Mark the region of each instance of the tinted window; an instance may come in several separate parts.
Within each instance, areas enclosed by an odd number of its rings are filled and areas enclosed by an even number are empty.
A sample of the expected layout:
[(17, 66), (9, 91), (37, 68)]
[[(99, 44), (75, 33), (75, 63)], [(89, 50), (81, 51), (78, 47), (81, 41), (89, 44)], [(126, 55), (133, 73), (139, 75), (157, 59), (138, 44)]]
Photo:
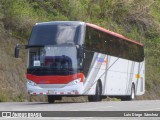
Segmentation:
[(86, 32), (86, 36), (85, 41), (86, 49), (97, 52), (99, 52), (113, 56), (114, 56), (130, 60), (140, 62), (144, 60), (144, 51), (143, 46), (138, 45), (128, 41), (122, 39), (112, 35), (105, 33), (101, 31), (99, 31), (90, 27), (87, 27)]
[(86, 32), (85, 44), (88, 50), (89, 49), (94, 51), (105, 52), (106, 50), (106, 42), (103, 35), (100, 31), (93, 29), (89, 27), (87, 27)]
[(80, 26), (76, 25), (37, 25), (33, 27), (32, 33), (29, 41), (29, 45), (58, 45), (66, 43), (75, 44), (77, 44), (79, 39), (79, 35), (81, 34), (78, 34), (80, 30)]

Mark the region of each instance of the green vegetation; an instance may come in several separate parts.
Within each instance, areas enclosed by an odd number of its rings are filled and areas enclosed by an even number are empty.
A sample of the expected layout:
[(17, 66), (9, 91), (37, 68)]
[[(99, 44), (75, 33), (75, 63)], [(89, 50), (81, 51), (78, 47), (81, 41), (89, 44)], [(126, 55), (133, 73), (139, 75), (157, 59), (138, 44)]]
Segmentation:
[[(51, 21), (74, 20), (83, 21), (93, 23), (101, 26), (107, 29), (114, 31), (141, 42), (145, 45), (146, 72), (146, 86), (147, 92), (151, 93), (154, 92), (156, 98), (160, 98), (160, 92), (155, 92), (160, 89), (160, 52), (160, 12), (160, 0), (1, 0), (0, 3), (0, 68), (0, 101), (23, 101), (27, 99), (27, 95), (25, 85), (25, 58), (23, 53), (22, 58), (16, 59), (13, 56), (14, 47), (17, 43), (26, 44), (33, 25), (37, 22)], [(145, 99), (151, 99), (150, 94), (146, 94)]]

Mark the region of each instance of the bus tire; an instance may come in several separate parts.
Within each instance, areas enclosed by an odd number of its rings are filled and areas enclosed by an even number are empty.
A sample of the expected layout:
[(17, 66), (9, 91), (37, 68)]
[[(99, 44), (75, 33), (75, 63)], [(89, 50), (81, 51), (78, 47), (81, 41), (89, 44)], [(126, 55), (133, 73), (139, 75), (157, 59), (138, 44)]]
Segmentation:
[(102, 89), (101, 84), (98, 80), (96, 87), (95, 95), (92, 95), (88, 96), (88, 101), (90, 102), (94, 102), (101, 101), (102, 98), (101, 97)]
[(48, 95), (48, 103), (54, 103), (55, 101), (55, 99), (53, 95)]
[(129, 100), (134, 100), (136, 96), (135, 95), (135, 85), (133, 83), (131, 89), (131, 94), (129, 98)]
[(124, 101), (129, 101), (134, 100), (136, 96), (135, 93), (135, 85), (133, 83), (131, 89), (131, 94), (128, 96), (122, 97), (121, 100)]

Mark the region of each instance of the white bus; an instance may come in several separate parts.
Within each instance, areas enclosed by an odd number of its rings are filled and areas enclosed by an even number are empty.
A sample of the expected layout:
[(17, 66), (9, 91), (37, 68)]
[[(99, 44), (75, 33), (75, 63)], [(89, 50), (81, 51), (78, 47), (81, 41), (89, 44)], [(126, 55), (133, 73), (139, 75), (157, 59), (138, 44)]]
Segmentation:
[[(32, 31), (28, 44), (26, 46), (28, 53), (27, 72), (26, 76), (27, 80), (27, 87), (29, 95), (44, 95), (48, 96), (48, 102), (52, 103), (56, 100), (60, 100), (64, 96), (80, 96), (87, 95), (89, 101), (100, 101), (107, 96), (120, 98), (124, 100), (133, 100), (136, 96), (143, 95), (145, 91), (145, 71), (144, 50), (144, 46), (140, 43), (127, 38), (119, 34), (115, 33), (93, 24), (83, 22), (75, 21), (57, 21), (53, 22), (48, 22), (36, 23)], [(15, 57), (18, 57), (19, 51), (20, 46), (18, 44), (15, 49)]]

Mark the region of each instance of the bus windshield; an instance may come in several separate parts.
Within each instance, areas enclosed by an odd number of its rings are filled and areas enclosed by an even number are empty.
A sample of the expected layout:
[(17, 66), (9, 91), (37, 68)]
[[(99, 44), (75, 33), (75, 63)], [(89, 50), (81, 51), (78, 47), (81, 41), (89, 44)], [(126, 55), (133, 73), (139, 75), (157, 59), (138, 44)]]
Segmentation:
[(33, 47), (29, 48), (29, 52), (28, 67), (28, 73), (39, 75), (52, 75), (69, 74), (70, 71), (70, 74), (74, 74), (79, 68), (80, 70), (79, 61), (77, 55), (77, 50), (76, 46), (70, 45), (71, 46), (64, 45), (66, 46), (62, 45), (64, 46), (51, 46), (37, 47)]
[(30, 35), (29, 45), (59, 45), (68, 43), (71, 44), (77, 44), (80, 38), (80, 32), (81, 26), (79, 25), (69, 25), (57, 24), (53, 25), (47, 24), (49, 25), (37, 25), (33, 27), (31, 37)]

